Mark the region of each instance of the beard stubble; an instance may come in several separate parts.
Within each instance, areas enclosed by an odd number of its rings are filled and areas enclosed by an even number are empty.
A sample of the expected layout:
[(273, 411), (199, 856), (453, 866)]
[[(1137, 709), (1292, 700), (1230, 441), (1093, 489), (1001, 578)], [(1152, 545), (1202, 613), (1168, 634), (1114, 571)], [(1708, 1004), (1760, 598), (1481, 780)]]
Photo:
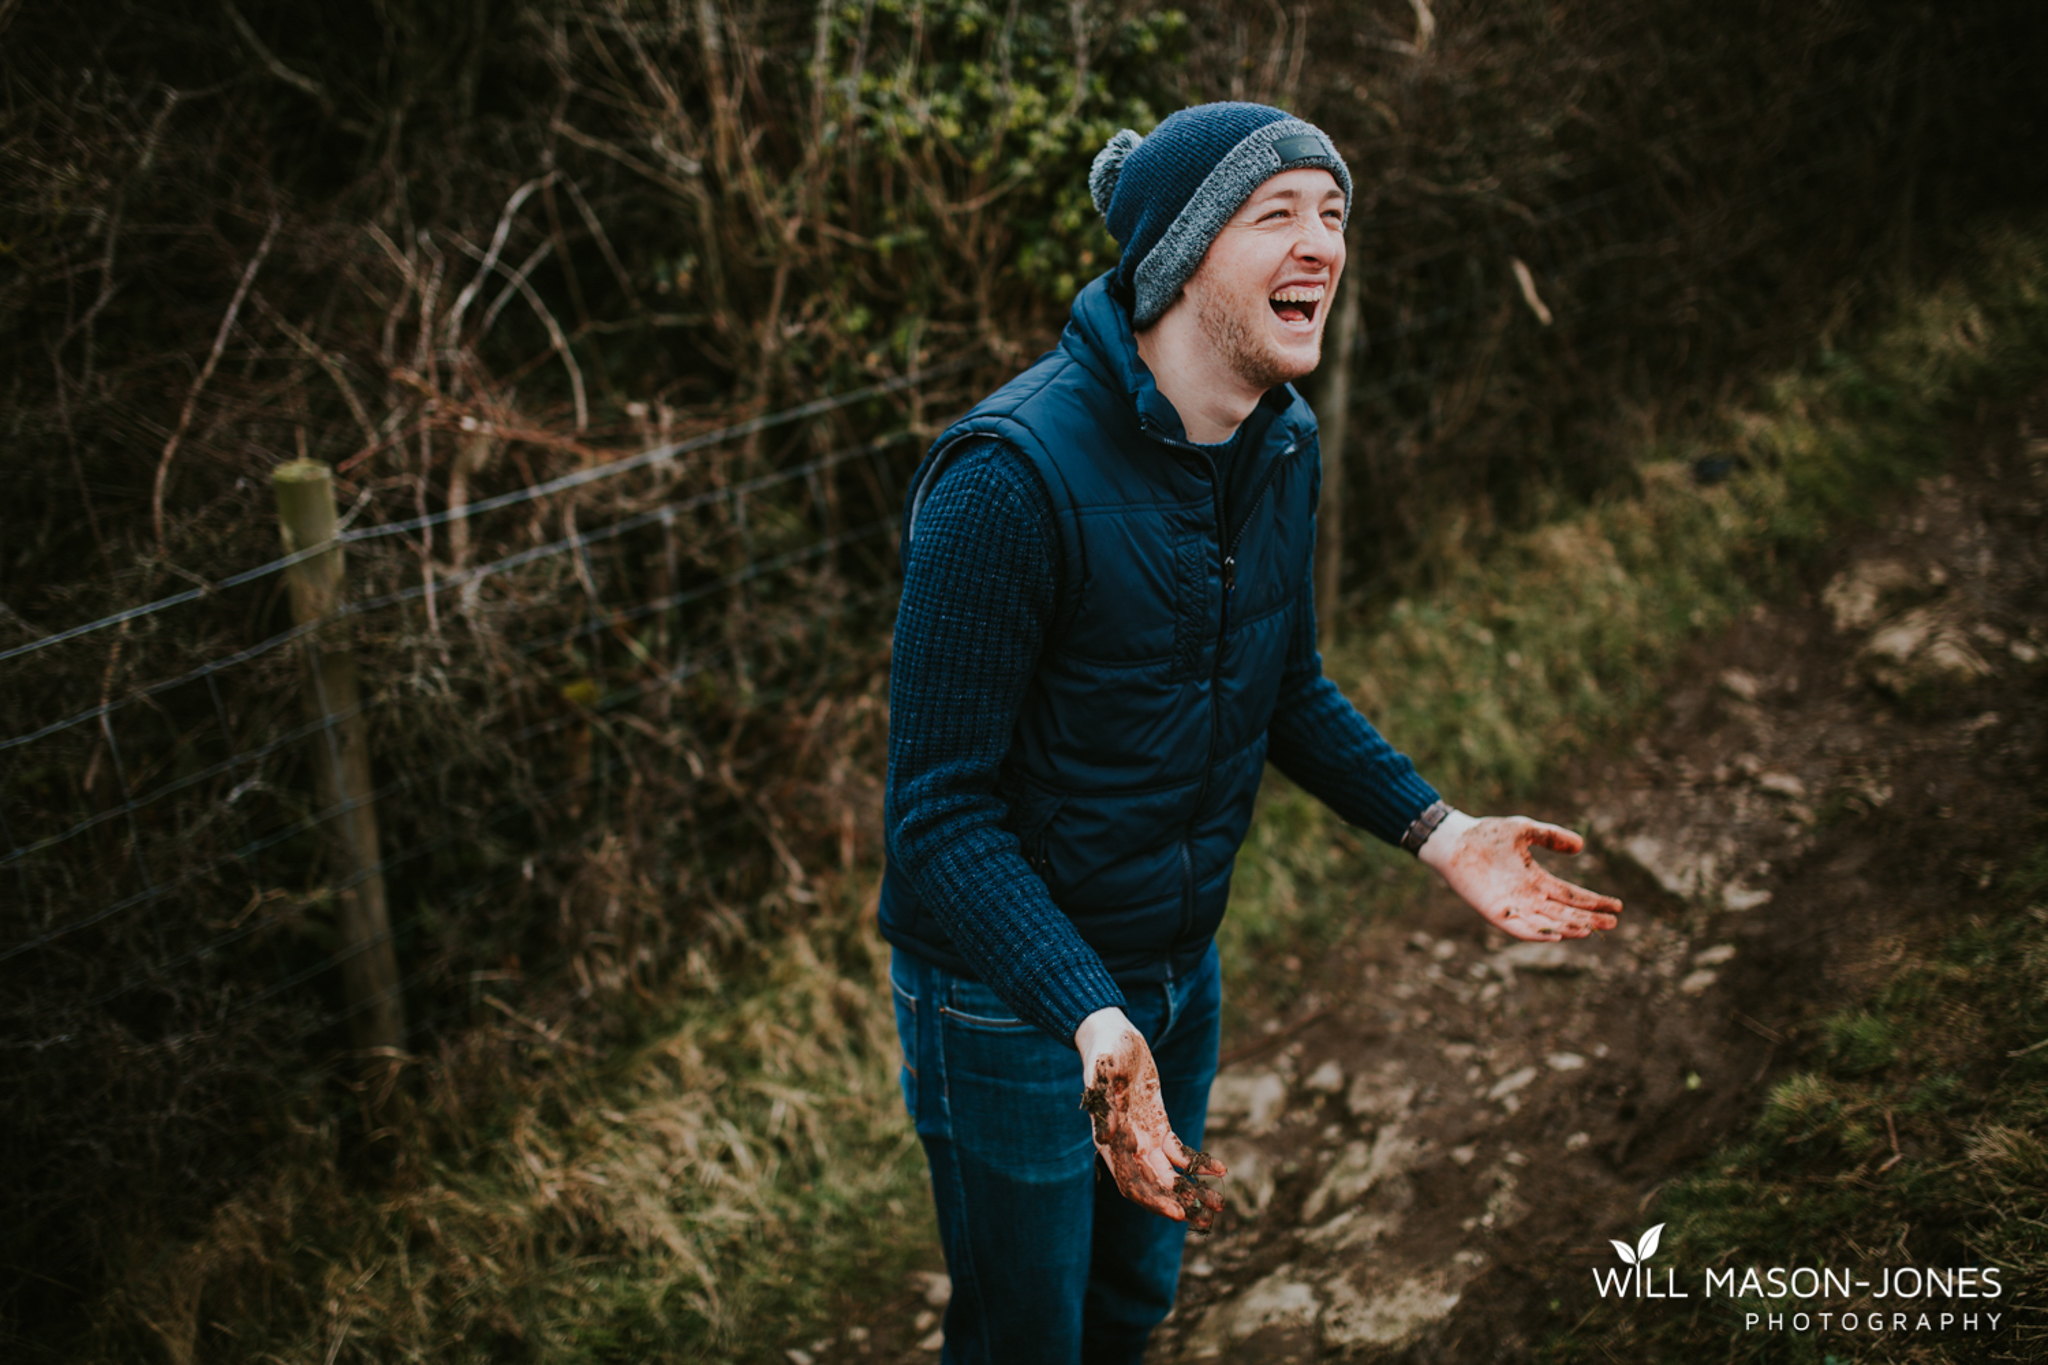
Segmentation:
[[(1319, 359), (1319, 335), (1317, 355), (1302, 369), (1272, 346), (1267, 338), (1256, 329), (1249, 300), (1234, 299), (1226, 291), (1202, 289), (1196, 291), (1196, 318), (1201, 331), (1219, 351), (1234, 372), (1249, 385), (1265, 391), (1313, 372)], [(1256, 300), (1258, 307), (1271, 307), (1263, 297)]]

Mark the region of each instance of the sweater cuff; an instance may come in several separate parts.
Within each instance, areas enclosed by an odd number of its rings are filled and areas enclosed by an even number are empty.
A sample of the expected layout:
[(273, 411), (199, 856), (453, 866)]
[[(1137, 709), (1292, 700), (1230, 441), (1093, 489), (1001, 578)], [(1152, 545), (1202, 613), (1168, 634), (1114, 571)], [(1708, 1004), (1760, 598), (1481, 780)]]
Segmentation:
[(1379, 812), (1395, 817), (1386, 829), (1369, 825), (1370, 831), (1388, 843), (1399, 845), (1414, 821), (1441, 799), (1439, 793), (1411, 769), (1390, 781), (1385, 789), (1385, 803)]
[(1090, 954), (1091, 961), (1049, 964), (1051, 969), (1038, 979), (1038, 998), (1044, 1013), (1043, 1023), (1053, 1035), (1071, 1049), (1074, 1045), (1074, 1035), (1082, 1021), (1103, 1008), (1127, 1009), (1126, 997), (1098, 958)]

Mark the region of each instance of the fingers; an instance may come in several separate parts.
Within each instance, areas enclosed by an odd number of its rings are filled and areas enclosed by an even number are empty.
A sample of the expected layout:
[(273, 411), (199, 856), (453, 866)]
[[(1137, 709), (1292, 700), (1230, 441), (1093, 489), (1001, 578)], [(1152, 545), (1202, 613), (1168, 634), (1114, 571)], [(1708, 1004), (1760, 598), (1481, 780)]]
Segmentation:
[(1616, 898), (1587, 889), (1546, 874), (1543, 890), (1548, 899), (1574, 909), (1601, 912), (1610, 915), (1621, 912), (1622, 903)]
[(1206, 1234), (1212, 1230), (1215, 1219), (1224, 1206), (1224, 1200), (1218, 1192), (1195, 1181), (1182, 1177), (1176, 1181), (1174, 1193), (1183, 1215), (1183, 1219), (1194, 1232)]
[[(1165, 1145), (1139, 1149), (1138, 1143), (1123, 1135), (1112, 1135), (1110, 1142), (1096, 1145), (1121, 1194), (1136, 1204), (1175, 1221), (1184, 1221), (1197, 1231), (1207, 1232), (1225, 1204), (1224, 1195), (1193, 1177), (1226, 1175), (1226, 1168), (1216, 1158), (1187, 1146), (1169, 1131)], [(1173, 1163), (1167, 1153), (1179, 1152), (1182, 1160)]]
[(1517, 938), (1527, 941), (1555, 941), (1561, 938), (1583, 938), (1595, 931), (1614, 928), (1618, 922), (1613, 915), (1584, 910), (1553, 901), (1532, 903), (1525, 901), (1508, 907), (1492, 920), (1496, 927)]
[(1530, 820), (1523, 829), (1517, 832), (1517, 843), (1525, 848), (1531, 845), (1540, 846), (1557, 852), (1575, 855), (1583, 850), (1584, 838), (1575, 832), (1555, 825)]
[(1125, 1152), (1101, 1151), (1120, 1193), (1132, 1202), (1175, 1221), (1185, 1221), (1187, 1217), (1186, 1202), (1182, 1196), (1183, 1187), (1192, 1187), (1194, 1183), (1173, 1169), (1165, 1160), (1163, 1154), (1156, 1150), (1143, 1156)]
[(1509, 908), (1496, 916), (1488, 916), (1489, 920), (1497, 928), (1515, 938), (1525, 941), (1554, 941), (1563, 935), (1548, 917)]
[(1171, 1190), (1181, 1175), (1170, 1160), (1165, 1147), (1154, 1147), (1139, 1155), (1139, 1161), (1151, 1183), (1158, 1189)]
[(1176, 1137), (1174, 1140), (1182, 1152), (1182, 1160), (1178, 1163), (1190, 1176), (1227, 1177), (1227, 1168), (1215, 1156), (1189, 1148)]

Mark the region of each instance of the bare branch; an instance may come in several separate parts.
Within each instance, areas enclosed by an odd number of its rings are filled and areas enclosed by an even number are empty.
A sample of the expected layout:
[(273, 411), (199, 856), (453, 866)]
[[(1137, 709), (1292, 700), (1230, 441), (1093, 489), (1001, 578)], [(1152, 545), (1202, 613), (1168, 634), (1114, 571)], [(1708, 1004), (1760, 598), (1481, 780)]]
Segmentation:
[(487, 310), (477, 329), (476, 335), (479, 339), (488, 331), (520, 283), (526, 279), (534, 268), (552, 252), (554, 243), (550, 240), (541, 243), (515, 271), (508, 272), (508, 282)]
[(163, 506), (165, 489), (172, 461), (192, 419), (199, 396), (215, 370), (242, 305), (281, 225), (281, 214), (274, 213), (269, 226), (254, 256), (244, 271), (219, 327), (207, 360), (189, 390), (175, 429), (164, 447), (155, 475), (152, 498), (153, 521), (160, 555), (168, 555)]
[(489, 248), (475, 276), (458, 296), (448, 315), (444, 330), (445, 344), (453, 346), (463, 316), (481, 288), (484, 280), (496, 266), (498, 258), (508, 238), (514, 217), (527, 198), (554, 180), (554, 172), (521, 184), (509, 199), (502, 213)]
[(223, 8), (230, 20), (257, 57), (276, 78), (299, 89), (317, 101), (329, 114), (334, 110), (333, 101), (321, 83), (288, 67), (266, 46), (231, 0), (220, 0)]
[(597, 216), (575, 181), (565, 177), (563, 183), (585, 224), (592, 234), (621, 287), (636, 310), (643, 307), (638, 291)]
[(252, 292), (252, 300), (260, 311), (274, 323), (310, 358), (320, 365), (334, 383), (361, 429), (366, 444), (374, 444), (378, 439), (374, 424), (337, 359), (269, 304), (260, 292)]
[[(526, 277), (525, 270), (538, 261), (539, 252), (519, 272), (511, 274), (511, 284), (518, 289), (534, 309), (548, 331), (553, 348), (562, 360), (570, 378), (576, 412), (576, 427), (579, 433), (588, 429), (588, 412), (584, 381), (564, 331)], [(482, 252), (458, 239), (458, 246), (468, 254), (481, 258)]]
[[(703, 202), (707, 196), (702, 184), (678, 179), (648, 164), (616, 145), (581, 131), (565, 120), (558, 120), (552, 125), (553, 130), (580, 146), (611, 158), (627, 168), (693, 202)], [(694, 178), (698, 172), (695, 162), (688, 165), (688, 173)]]

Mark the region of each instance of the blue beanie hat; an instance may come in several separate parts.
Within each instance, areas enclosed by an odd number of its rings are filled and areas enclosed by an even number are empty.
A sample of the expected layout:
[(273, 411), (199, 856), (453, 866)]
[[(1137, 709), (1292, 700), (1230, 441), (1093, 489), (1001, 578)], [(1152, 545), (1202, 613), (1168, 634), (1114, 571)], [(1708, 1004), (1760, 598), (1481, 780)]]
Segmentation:
[(1226, 101), (1177, 110), (1143, 138), (1130, 129), (1120, 130), (1094, 159), (1089, 180), (1091, 197), (1123, 251), (1112, 282), (1133, 309), (1134, 326), (1144, 329), (1164, 314), (1199, 267), (1215, 235), (1263, 182), (1282, 171), (1316, 167), (1330, 172), (1344, 193), (1347, 222), (1353, 189), (1347, 166), (1328, 137), (1313, 125), (1266, 105)]

